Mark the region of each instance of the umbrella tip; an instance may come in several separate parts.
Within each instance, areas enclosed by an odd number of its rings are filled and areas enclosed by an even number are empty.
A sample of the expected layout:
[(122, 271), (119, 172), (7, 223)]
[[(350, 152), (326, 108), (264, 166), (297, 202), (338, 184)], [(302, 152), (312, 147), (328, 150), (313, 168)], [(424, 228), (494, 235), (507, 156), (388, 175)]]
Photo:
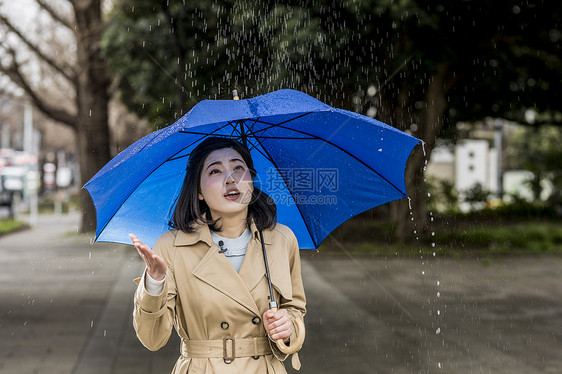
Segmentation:
[(233, 95), (233, 100), (239, 100), (239, 98), (238, 93), (236, 89), (235, 89), (232, 91)]

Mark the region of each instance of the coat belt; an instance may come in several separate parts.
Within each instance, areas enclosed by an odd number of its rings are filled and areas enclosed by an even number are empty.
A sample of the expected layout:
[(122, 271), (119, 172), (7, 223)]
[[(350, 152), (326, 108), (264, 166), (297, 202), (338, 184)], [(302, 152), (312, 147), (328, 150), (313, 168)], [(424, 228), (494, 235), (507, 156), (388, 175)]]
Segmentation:
[(181, 355), (188, 358), (222, 358), (231, 361), (235, 358), (248, 357), (255, 357), (269, 354), (273, 354), (267, 337), (239, 338), (227, 337), (221, 340), (200, 340), (182, 339), (181, 344)]

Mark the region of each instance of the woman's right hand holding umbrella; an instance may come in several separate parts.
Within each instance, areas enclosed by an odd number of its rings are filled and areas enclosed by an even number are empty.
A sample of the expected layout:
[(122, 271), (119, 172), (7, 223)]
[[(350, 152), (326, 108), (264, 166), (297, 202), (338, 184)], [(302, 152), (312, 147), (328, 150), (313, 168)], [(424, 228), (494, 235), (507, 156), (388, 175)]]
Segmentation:
[(159, 256), (152, 251), (152, 249), (140, 241), (137, 236), (133, 234), (129, 234), (134, 246), (145, 263), (147, 267), (147, 272), (154, 280), (159, 281), (164, 279), (167, 270), (167, 266), (165, 261)]

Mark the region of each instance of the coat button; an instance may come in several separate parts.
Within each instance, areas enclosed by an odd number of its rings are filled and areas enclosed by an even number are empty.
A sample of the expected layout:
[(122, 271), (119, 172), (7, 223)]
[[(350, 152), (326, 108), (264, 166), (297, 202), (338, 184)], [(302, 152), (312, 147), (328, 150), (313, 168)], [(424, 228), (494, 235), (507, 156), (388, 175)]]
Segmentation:
[(225, 322), (223, 322), (221, 323), (221, 327), (223, 330), (227, 330), (229, 327), (229, 323)]
[(232, 360), (228, 359), (223, 359), (225, 364), (229, 364), (232, 363)]
[(260, 356), (252, 356), (253, 359), (258, 360)]
[(252, 320), (252, 323), (255, 325), (259, 325), (261, 321), (261, 319), (260, 318), (256, 316), (256, 318), (255, 316)]

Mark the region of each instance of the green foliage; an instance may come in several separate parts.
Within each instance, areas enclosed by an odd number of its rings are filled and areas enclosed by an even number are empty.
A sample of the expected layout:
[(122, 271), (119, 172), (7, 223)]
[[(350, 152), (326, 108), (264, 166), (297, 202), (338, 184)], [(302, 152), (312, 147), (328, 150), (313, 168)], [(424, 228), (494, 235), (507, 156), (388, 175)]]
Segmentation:
[(217, 18), (224, 13), (225, 1), (216, 1), (212, 3), (205, 1), (187, 2), (161, 2), (124, 0), (115, 3), (102, 44), (103, 51), (110, 69), (120, 77), (119, 84), (123, 102), (140, 116), (148, 119), (157, 127), (163, 127), (184, 114), (188, 106), (192, 106), (202, 97), (210, 97), (219, 90), (212, 84), (213, 72), (226, 70), (229, 65), (225, 56), (230, 48), (224, 43), (217, 26)]
[(472, 187), (464, 191), (464, 200), (472, 206), (472, 209), (479, 209), (484, 208), (491, 195), (490, 191), (485, 189), (482, 184), (478, 183)]
[[(427, 108), (426, 94), (438, 67), (445, 67), (449, 110), (444, 121), (472, 120), (490, 116), (502, 116), (522, 121), (525, 109), (534, 108), (539, 112), (560, 110), (554, 93), (560, 90), (562, 70), (559, 52), (561, 9), (556, 2), (541, 0), (527, 2), (482, 0), (474, 1), (449, 0), (438, 2), (406, 0), (350, 0), (335, 2), (330, 0), (255, 2), (229, 0), (176, 2), (157, 2), (146, 0), (123, 0), (116, 3), (108, 22), (109, 27), (103, 41), (103, 48), (111, 70), (118, 74), (122, 100), (139, 115), (149, 119), (159, 128), (170, 123), (203, 98), (231, 99), (231, 89), (238, 88), (242, 96), (252, 96), (283, 87), (300, 89), (334, 105), (365, 113), (370, 106), (376, 106), (380, 118), (407, 129), (412, 121), (423, 127), (423, 114)], [(395, 117), (397, 105), (410, 114), (410, 119)], [(376, 93), (366, 94), (370, 86)]]
[(530, 182), (530, 186), (535, 200), (539, 200), (544, 186), (543, 180), (548, 180), (551, 184), (554, 190), (549, 201), (554, 205), (562, 206), (562, 199), (560, 199), (562, 192), (562, 149), (559, 144), (562, 144), (562, 128), (551, 126), (542, 126), (538, 127), (522, 127), (516, 130), (510, 139), (509, 157), (515, 161), (513, 167), (527, 170), (533, 173), (533, 178)]
[(426, 189), (428, 193), (427, 203), (426, 201), (428, 211), (451, 214), (457, 212), (459, 208), (458, 206), (459, 200), (458, 194), (452, 182), (445, 180), (441, 180), (427, 176), (426, 181)]

